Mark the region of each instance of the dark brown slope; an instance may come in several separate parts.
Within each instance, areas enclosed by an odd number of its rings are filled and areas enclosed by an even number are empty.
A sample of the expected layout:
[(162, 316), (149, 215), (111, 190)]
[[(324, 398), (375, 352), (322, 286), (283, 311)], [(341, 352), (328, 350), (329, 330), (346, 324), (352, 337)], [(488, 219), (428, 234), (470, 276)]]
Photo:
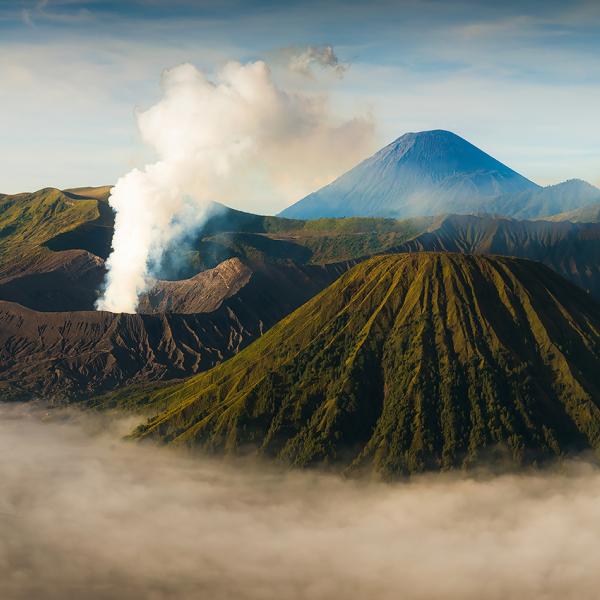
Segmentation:
[[(234, 297), (244, 291), (244, 300), (259, 310), (271, 310), (267, 307), (259, 307), (258, 295), (264, 292), (271, 294), (273, 303), (282, 314), (286, 314), (323, 289), (354, 264), (352, 261), (322, 265), (298, 264), (291, 260), (275, 262), (232, 258), (224, 261), (212, 269), (201, 272), (189, 279), (170, 281), (157, 281), (154, 287), (139, 300), (138, 312), (145, 313), (173, 312), (187, 314), (210, 312), (219, 308), (226, 299)], [(251, 281), (253, 285), (245, 289)]]
[(190, 314), (214, 311), (228, 298), (238, 293), (250, 280), (253, 270), (237, 258), (232, 258), (221, 263), (214, 268), (203, 271), (188, 279), (172, 281), (161, 280), (156, 282), (149, 292), (141, 297), (138, 305), (137, 312), (142, 313), (161, 313), (168, 312), (173, 313)]
[[(347, 265), (312, 266), (280, 265), (277, 270), (268, 269), (265, 273), (246, 270), (240, 262), (243, 277), (248, 279), (234, 295), (212, 297), (214, 311), (197, 314), (141, 314), (131, 315), (92, 311), (62, 312), (36, 312), (12, 303), (0, 302), (0, 387), (5, 398), (15, 395), (25, 397), (34, 394), (48, 398), (75, 399), (92, 392), (101, 392), (128, 383), (152, 381), (188, 376), (210, 368), (236, 353), (281, 319), (333, 281), (346, 269)], [(202, 296), (208, 303), (211, 294)]]
[(132, 391), (119, 394), (135, 404), (145, 402), (162, 410), (135, 435), (227, 453), (257, 452), (297, 466), (331, 465), (352, 471), (367, 469), (389, 476), (426, 470), (469, 466), (494, 457), (521, 465), (585, 449), (600, 449), (600, 304), (540, 263), (509, 258), (445, 253), (417, 253), (384, 256), (364, 261), (232, 359), (210, 371), (150, 393)]
[(28, 263), (25, 270), (0, 279), (0, 300), (18, 303), (34, 310), (45, 311), (65, 311), (92, 310), (97, 299), (105, 274), (104, 262), (100, 257), (83, 250), (69, 250), (64, 252), (39, 255)]

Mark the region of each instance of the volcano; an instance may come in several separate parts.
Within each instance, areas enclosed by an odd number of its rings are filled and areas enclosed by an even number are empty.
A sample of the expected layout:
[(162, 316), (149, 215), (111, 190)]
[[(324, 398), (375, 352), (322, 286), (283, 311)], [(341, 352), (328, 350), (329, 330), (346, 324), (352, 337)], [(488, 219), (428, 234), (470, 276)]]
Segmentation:
[(328, 185), (313, 193), (284, 210), (280, 216), (306, 219), (351, 216), (382, 216), (400, 218), (416, 216), (475, 211), (484, 206), (493, 198), (542, 189), (536, 184), (519, 174), (454, 133), (442, 130), (405, 134)]
[(212, 452), (262, 454), (295, 466), (329, 465), (350, 472), (368, 470), (385, 477), (422, 471), (469, 467), (482, 461), (524, 465), (586, 449), (600, 449), (600, 389), (597, 376), (600, 365), (600, 305), (584, 292), (539, 263), (518, 259), (446, 253), (417, 253), (375, 257), (357, 265), (320, 294), (286, 318), (235, 357), (208, 372), (149, 394), (142, 400), (159, 412), (135, 433), (137, 437), (199, 447)]

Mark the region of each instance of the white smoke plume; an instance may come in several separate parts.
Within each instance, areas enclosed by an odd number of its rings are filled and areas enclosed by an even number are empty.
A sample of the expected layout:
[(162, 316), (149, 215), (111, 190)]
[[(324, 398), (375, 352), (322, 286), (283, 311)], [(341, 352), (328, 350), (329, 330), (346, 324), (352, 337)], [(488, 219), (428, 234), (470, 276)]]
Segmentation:
[(560, 471), (482, 478), (435, 474), (392, 485), (349, 480), (306, 472), (284, 473), (256, 465), (185, 456), (160, 448), (128, 444), (82, 417), (44, 422), (22, 405), (0, 405), (0, 597), (4, 600), (120, 599), (301, 600), (430, 600), (589, 600), (597, 598), (600, 580), (600, 471), (584, 464), (574, 464)]
[(108, 271), (104, 293), (97, 303), (98, 309), (116, 312), (135, 312), (138, 297), (149, 285), (148, 264), (159, 261), (165, 245), (202, 223), (212, 202), (237, 203), (243, 200), (248, 211), (259, 198), (277, 196), (283, 209), (282, 200), (290, 202), (326, 183), (364, 156), (373, 140), (373, 125), (369, 117), (340, 120), (334, 116), (327, 97), (291, 93), (278, 87), (267, 64), (260, 61), (244, 64), (229, 62), (213, 81), (189, 63), (166, 71), (162, 77), (163, 97), (156, 105), (136, 115), (143, 140), (158, 154), (158, 161), (140, 170), (135, 169), (117, 181), (109, 201), (116, 212), (113, 251), (107, 261)]
[(321, 46), (311, 46), (301, 49), (297, 49), (291, 48), (284, 51), (288, 56), (288, 65), (291, 70), (311, 78), (314, 77), (313, 66), (318, 66), (322, 68), (332, 69), (339, 78), (343, 77), (349, 66), (340, 61), (332, 46), (327, 45)]

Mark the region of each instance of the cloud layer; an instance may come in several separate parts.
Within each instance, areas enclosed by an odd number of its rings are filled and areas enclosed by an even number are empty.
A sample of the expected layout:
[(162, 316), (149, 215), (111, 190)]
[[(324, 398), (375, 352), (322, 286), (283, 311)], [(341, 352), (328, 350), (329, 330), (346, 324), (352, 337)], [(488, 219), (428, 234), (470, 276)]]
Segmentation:
[(163, 449), (121, 443), (117, 436), (132, 424), (107, 425), (81, 416), (43, 418), (28, 408), (0, 406), (0, 531), (0, 597), (10, 599), (101, 598), (201, 598), (254, 600), (397, 599), (577, 599), (595, 598), (600, 580), (600, 473), (582, 463), (556, 473), (489, 478), (479, 480), (437, 476), (418, 478), (407, 484), (387, 485), (345, 480), (307, 472), (287, 474), (261, 467), (182, 456)]

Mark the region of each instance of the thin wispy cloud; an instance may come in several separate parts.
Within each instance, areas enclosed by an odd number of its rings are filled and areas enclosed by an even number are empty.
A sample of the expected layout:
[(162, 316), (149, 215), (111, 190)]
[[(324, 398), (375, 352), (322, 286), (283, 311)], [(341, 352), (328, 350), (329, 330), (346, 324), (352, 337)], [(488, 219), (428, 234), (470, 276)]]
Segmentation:
[(49, 0), (39, 0), (30, 8), (24, 8), (21, 12), (21, 16), (23, 23), (29, 27), (34, 28), (42, 21), (66, 24), (73, 24), (93, 20), (93, 13), (87, 7), (74, 5), (74, 3), (64, 2), (51, 6)]

